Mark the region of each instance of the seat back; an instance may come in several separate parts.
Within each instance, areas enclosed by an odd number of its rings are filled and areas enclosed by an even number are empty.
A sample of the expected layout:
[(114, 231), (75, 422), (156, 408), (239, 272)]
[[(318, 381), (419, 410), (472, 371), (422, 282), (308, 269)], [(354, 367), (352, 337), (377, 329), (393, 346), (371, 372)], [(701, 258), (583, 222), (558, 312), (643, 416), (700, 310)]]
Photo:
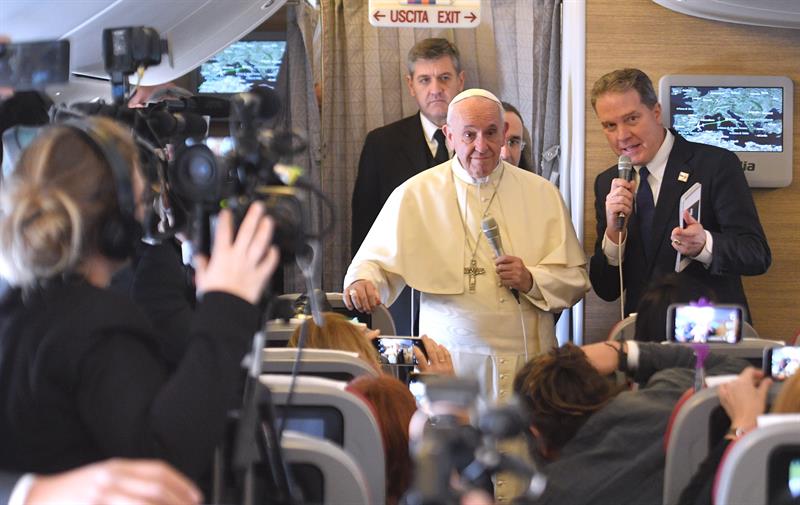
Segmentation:
[[(790, 480), (790, 467), (800, 464), (800, 422), (787, 422), (758, 428), (746, 434), (729, 447), (718, 469), (714, 489), (714, 504), (719, 505), (728, 505), (741, 504), (756, 505), (772, 503), (790, 503), (778, 499), (779, 496), (788, 498), (800, 494), (800, 483), (796, 477)], [(770, 482), (779, 493), (770, 497)]]
[(712, 343), (708, 344), (711, 351), (715, 353), (743, 359), (751, 363), (755, 368), (761, 368), (763, 361), (763, 353), (766, 348), (778, 346), (782, 346), (784, 342), (757, 338), (743, 338), (742, 341), (734, 345), (725, 343)]
[[(379, 329), (382, 335), (396, 335), (396, 327), (392, 316), (388, 309), (385, 305), (379, 305), (371, 311), (371, 324), (368, 325), (372, 329)], [(327, 293), (327, 299), (333, 309), (337, 311), (346, 309), (343, 299), (343, 293)]]
[[(321, 435), (335, 442), (340, 443), (347, 453), (359, 462), (367, 481), (371, 503), (385, 503), (385, 457), (380, 429), (370, 405), (355, 395), (345, 390), (346, 382), (310, 376), (297, 376), (291, 404), (288, 411), (288, 428), (303, 431), (313, 435)], [(277, 417), (281, 417), (286, 405), (292, 377), (286, 375), (265, 374), (261, 376), (261, 382), (271, 390)]]
[[(302, 349), (301, 360), (298, 364), (298, 374), (324, 377), (336, 380), (348, 381), (362, 375), (378, 376), (378, 372), (353, 352), (327, 349)], [(295, 348), (267, 348), (262, 351), (262, 372), (268, 374), (291, 374), (299, 351)]]
[[(342, 293), (333, 292), (329, 292), (325, 294), (327, 301), (333, 311), (344, 314), (350, 317), (357, 317), (362, 321), (366, 322), (371, 329), (379, 329), (383, 335), (396, 335), (396, 328), (391, 314), (385, 305), (380, 305), (374, 308), (370, 314), (361, 313), (347, 309), (342, 297)], [(289, 300), (293, 302), (303, 295), (296, 293), (290, 294), (283, 294), (278, 297), (284, 300)]]
[(620, 341), (621, 340), (635, 340), (636, 314), (631, 314), (614, 325), (609, 333), (608, 340)]
[(331, 505), (347, 504), (360, 505), (368, 505), (372, 503), (369, 498), (368, 485), (362, 469), (351, 455), (338, 446), (327, 440), (288, 430), (283, 433), (281, 444), (284, 457), (295, 483), (303, 491), (304, 503)]
[(708, 454), (709, 450), (710, 431), (710, 420), (712, 412), (720, 405), (716, 388), (707, 388), (693, 394), (677, 405), (677, 414), (673, 414), (674, 420), (669, 430), (669, 436), (666, 442), (666, 452), (663, 497), (663, 505), (673, 505), (677, 503), (681, 493)]

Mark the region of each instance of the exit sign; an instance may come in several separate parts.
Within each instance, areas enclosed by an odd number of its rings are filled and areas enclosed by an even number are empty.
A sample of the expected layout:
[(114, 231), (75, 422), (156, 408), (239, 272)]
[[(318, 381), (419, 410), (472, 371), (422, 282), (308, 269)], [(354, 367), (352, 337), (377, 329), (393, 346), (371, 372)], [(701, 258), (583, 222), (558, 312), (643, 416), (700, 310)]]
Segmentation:
[(369, 20), (372, 26), (380, 27), (446, 28), (474, 28), (480, 24), (480, 0), (411, 0), (403, 1), (369, 0)]

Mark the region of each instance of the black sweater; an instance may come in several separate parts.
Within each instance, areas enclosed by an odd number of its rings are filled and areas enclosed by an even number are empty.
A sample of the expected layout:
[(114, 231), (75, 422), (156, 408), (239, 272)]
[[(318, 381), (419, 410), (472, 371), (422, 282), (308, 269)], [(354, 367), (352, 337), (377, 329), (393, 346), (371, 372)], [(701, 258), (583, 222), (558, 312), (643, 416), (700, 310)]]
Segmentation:
[(146, 316), (125, 296), (75, 280), (51, 282), (48, 287), (25, 294), (13, 289), (0, 299), (0, 469), (46, 473), (61, 471), (109, 457), (161, 457), (195, 479), (210, 467), (213, 450), (223, 437), (226, 412), (241, 403), (237, 389), (241, 361), (258, 326), (259, 314), (255, 306), (228, 294), (209, 292), (199, 304), (191, 325), (189, 345), (173, 374), (169, 375), (158, 340)]

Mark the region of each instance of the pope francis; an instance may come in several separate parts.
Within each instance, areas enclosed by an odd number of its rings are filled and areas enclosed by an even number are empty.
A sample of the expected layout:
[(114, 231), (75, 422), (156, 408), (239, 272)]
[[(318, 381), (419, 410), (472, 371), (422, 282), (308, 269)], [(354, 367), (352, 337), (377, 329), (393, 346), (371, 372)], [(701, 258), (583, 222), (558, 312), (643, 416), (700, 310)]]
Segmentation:
[[(391, 304), (406, 284), (421, 292), (420, 331), (434, 338), (450, 351), (457, 374), (478, 378), (484, 398), (508, 400), (515, 371), (532, 356), (556, 345), (552, 312), (574, 305), (589, 288), (586, 259), (558, 190), (547, 180), (499, 160), (507, 126), (500, 101), (491, 92), (472, 88), (459, 94), (450, 102), (444, 134), (457, 156), (408, 180), (391, 194), (349, 267), (344, 280), (344, 302), (349, 308), (368, 312), (381, 303)], [(490, 217), (497, 222), (504, 253), (497, 257), (481, 229), (483, 220)]]

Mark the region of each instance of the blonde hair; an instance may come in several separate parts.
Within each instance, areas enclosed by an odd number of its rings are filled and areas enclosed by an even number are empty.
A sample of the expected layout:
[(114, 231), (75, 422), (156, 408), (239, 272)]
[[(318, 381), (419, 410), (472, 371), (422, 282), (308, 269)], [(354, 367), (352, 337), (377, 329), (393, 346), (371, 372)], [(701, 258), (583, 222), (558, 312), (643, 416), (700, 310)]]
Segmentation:
[[(87, 254), (96, 250), (103, 221), (109, 213), (117, 211), (116, 186), (108, 163), (75, 127), (53, 125), (44, 130), (23, 153), (14, 171), (0, 189), (0, 275), (14, 286), (29, 288), (55, 277), (75, 271)], [(84, 121), (92, 128), (100, 128), (109, 133), (114, 142), (114, 146), (125, 160), (130, 161), (132, 171), (136, 163), (136, 151), (131, 135), (123, 128), (108, 118), (89, 118)]]
[(311, 319), (306, 320), (300, 327), (296, 328), (288, 342), (286, 347), (297, 347), (301, 331), (306, 327), (307, 334), (304, 347), (309, 348), (342, 350), (358, 353), (361, 358), (380, 371), (380, 363), (377, 351), (368, 340), (361, 329), (350, 322), (347, 318), (340, 314), (331, 312), (324, 312), (324, 325), (320, 327)]

